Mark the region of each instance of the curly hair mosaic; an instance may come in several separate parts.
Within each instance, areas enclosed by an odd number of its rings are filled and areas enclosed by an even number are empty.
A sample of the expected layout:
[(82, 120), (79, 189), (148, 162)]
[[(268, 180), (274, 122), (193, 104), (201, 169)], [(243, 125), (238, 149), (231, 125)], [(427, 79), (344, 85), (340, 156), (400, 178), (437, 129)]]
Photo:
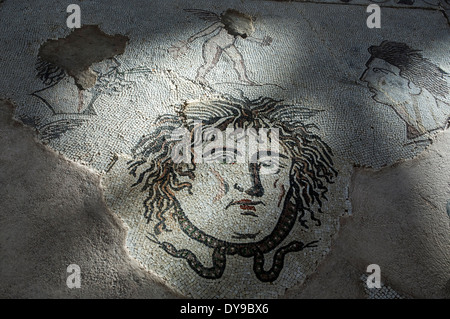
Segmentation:
[[(65, 68), (39, 55), (41, 45), (52, 38), (52, 48), (69, 42), (71, 30), (51, 27), (45, 21), (56, 20), (57, 4), (31, 12), (45, 17), (26, 42), (18, 39), (17, 51), (0, 48), (0, 56), (12, 62), (3, 68), (4, 78), (0, 93), (17, 102), (16, 118), (37, 129), (40, 140), (70, 159), (87, 165), (101, 174), (105, 200), (109, 209), (120, 218), (127, 229), (126, 247), (130, 255), (147, 270), (185, 296), (203, 298), (262, 298), (278, 297), (316, 271), (327, 255), (339, 228), (339, 218), (351, 215), (348, 187), (354, 165), (377, 169), (414, 157), (425, 149), (441, 131), (447, 129), (450, 111), (448, 42), (448, 23), (437, 10), (408, 10), (419, 7), (433, 8), (439, 5), (431, 1), (396, 1), (390, 5), (403, 9), (383, 8), (383, 29), (379, 32), (366, 28), (359, 9), (372, 1), (321, 1), (337, 5), (296, 2), (260, 2), (228, 1), (208, 7), (203, 2), (194, 0), (187, 3), (156, 1), (151, 7), (129, 8), (105, 21), (103, 13), (90, 2), (82, 3), (83, 20), (82, 39), (95, 29), (97, 42), (120, 37), (121, 52), (88, 66), (89, 86), (81, 87)], [(230, 130), (242, 132), (265, 131), (270, 142), (277, 140), (280, 148), (277, 152), (252, 146), (249, 135), (243, 137), (249, 156), (244, 162), (232, 159), (242, 150), (234, 147), (213, 147), (216, 136)], [(430, 27), (418, 36), (409, 31), (415, 29), (414, 19), (404, 19), (403, 14), (411, 14), (418, 19), (428, 19)], [(180, 141), (184, 141), (188, 154), (184, 161), (173, 160)], [(10, 20), (0, 36), (10, 40), (17, 31)], [(418, 38), (434, 39), (434, 47), (425, 47)], [(345, 23), (353, 35), (333, 31)], [(29, 11), (25, 4), (10, 2), (20, 12)], [(125, 8), (123, 0), (116, 0), (109, 3)], [(207, 150), (198, 162), (198, 149)], [(262, 173), (277, 162), (271, 174)], [(384, 297), (398, 297), (395, 293), (386, 292)], [(94, 43), (88, 43), (88, 50), (95, 50)], [(25, 59), (19, 53), (26, 47)], [(148, 19), (150, 15), (164, 19)], [(233, 142), (240, 142), (236, 133)], [(182, 131), (184, 136), (173, 135)]]

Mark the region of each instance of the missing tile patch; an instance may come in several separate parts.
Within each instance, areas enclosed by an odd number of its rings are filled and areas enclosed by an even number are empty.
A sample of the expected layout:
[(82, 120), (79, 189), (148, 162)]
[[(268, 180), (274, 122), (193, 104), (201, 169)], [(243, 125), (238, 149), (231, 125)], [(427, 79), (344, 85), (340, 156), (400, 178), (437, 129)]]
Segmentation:
[(95, 85), (97, 77), (95, 73), (89, 67), (94, 63), (99, 62), (123, 53), (129, 38), (119, 34), (113, 35), (109, 35), (100, 30), (98, 26), (94, 25), (86, 25), (76, 29), (66, 37), (55, 40), (48, 40), (39, 48), (39, 58), (44, 61), (55, 65), (65, 70), (68, 74), (74, 78), (77, 86), (81, 89), (89, 89)]

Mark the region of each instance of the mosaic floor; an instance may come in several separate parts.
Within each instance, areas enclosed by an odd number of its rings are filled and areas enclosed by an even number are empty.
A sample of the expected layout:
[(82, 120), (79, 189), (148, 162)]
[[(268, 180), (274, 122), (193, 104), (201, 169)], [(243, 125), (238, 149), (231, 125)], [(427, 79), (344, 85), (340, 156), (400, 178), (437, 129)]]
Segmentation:
[[(37, 129), (41, 141), (73, 161), (84, 164), (101, 174), (105, 200), (110, 210), (121, 218), (128, 231), (126, 249), (146, 269), (186, 296), (200, 298), (265, 298), (278, 297), (313, 273), (327, 254), (339, 229), (339, 218), (351, 215), (348, 193), (349, 181), (354, 165), (379, 169), (419, 155), (447, 125), (450, 114), (449, 73), (450, 27), (442, 10), (450, 5), (434, 1), (388, 1), (384, 3), (380, 30), (366, 27), (367, 14), (364, 10), (371, 1), (319, 1), (315, 3), (248, 1), (225, 1), (214, 5), (201, 1), (154, 1), (150, 7), (139, 2), (115, 0), (101, 6), (90, 2), (81, 3), (83, 25), (95, 25), (96, 40), (86, 46), (93, 52), (101, 45), (107, 51), (109, 40), (126, 41), (124, 50), (100, 60), (94, 59), (86, 76), (91, 76), (91, 85), (83, 86), (75, 75), (43, 53), (43, 44), (52, 39), (67, 39), (71, 31), (62, 22), (66, 9), (60, 2), (35, 1), (33, 5), (7, 1), (2, 6), (31, 21), (20, 25), (12, 13), (0, 36), (8, 45), (0, 48), (4, 76), (0, 88), (1, 95), (16, 102), (16, 118)], [(171, 155), (179, 140), (173, 138), (174, 131), (185, 129), (190, 146), (195, 147), (196, 122), (215, 130), (262, 128), (279, 130), (280, 160), (277, 172), (262, 174), (263, 162), (193, 161), (177, 163)], [(73, 38), (90, 39), (82, 27), (72, 32)], [(386, 290), (385, 296), (399, 298), (398, 294)], [(416, 21), (427, 21), (427, 28), (421, 28)], [(75, 40), (61, 41), (61, 48)], [(346, 28), (349, 32), (336, 32), (336, 28)], [(74, 55), (84, 53), (71, 48)]]

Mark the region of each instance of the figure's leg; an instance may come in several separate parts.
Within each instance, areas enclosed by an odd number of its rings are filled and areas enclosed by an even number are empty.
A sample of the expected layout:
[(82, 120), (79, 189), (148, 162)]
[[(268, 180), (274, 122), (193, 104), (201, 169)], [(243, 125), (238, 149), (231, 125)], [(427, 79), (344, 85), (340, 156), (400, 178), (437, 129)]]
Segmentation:
[(248, 78), (246, 69), (243, 58), (241, 54), (234, 45), (230, 46), (223, 50), (229, 57), (233, 62), (233, 67), (234, 69), (237, 73), (240, 81), (245, 82), (251, 85), (256, 85), (256, 83)]
[(223, 51), (222, 48), (213, 41), (210, 40), (205, 42), (203, 45), (202, 55), (204, 62), (202, 66), (197, 70), (196, 80), (203, 83), (207, 83), (205, 77), (208, 72), (214, 67), (215, 67), (218, 62)]

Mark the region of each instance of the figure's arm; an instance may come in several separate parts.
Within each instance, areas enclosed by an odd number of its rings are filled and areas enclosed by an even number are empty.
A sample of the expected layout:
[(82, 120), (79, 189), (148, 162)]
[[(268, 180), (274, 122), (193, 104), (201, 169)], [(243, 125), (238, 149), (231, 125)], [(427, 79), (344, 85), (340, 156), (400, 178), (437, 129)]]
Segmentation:
[(207, 36), (208, 35), (216, 31), (217, 29), (222, 27), (222, 24), (219, 22), (217, 22), (213, 24), (205, 29), (190, 37), (187, 41), (187, 43), (190, 43), (201, 37)]

